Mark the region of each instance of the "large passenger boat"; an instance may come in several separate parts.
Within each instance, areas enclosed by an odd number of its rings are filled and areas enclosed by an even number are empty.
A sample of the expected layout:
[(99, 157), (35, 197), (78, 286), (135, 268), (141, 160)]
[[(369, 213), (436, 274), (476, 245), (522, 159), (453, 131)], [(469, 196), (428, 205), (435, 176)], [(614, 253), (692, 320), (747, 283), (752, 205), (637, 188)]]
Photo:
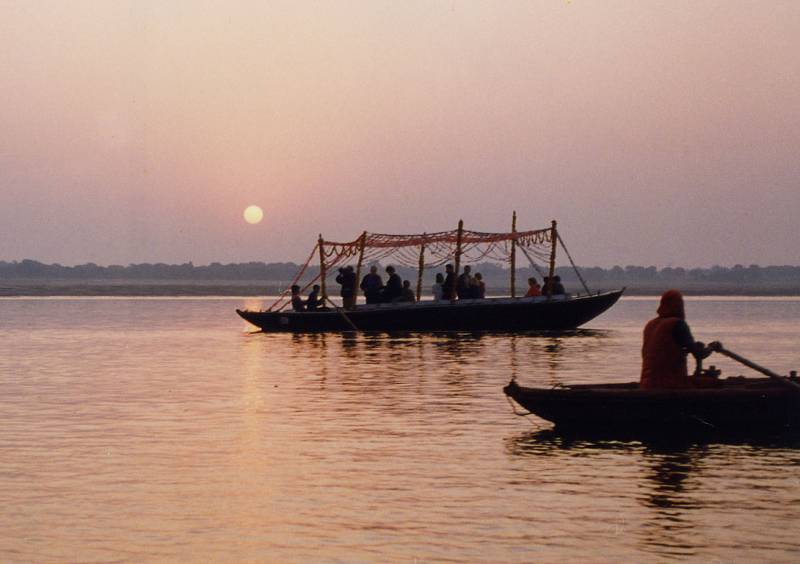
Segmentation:
[[(266, 311), (236, 310), (242, 318), (265, 331), (294, 332), (345, 331), (484, 331), (566, 330), (575, 328), (593, 319), (614, 305), (624, 290), (592, 292), (576, 268), (553, 221), (550, 228), (517, 232), (515, 213), (511, 232), (491, 233), (466, 230), (461, 220), (456, 231), (402, 235), (363, 233), (353, 241), (346, 243), (326, 241), (320, 236), (308, 259), (287, 289)], [(345, 309), (332, 302), (327, 295), (327, 278), (334, 268), (355, 262), (356, 281), (360, 281), (363, 267), (379, 262), (417, 268), (416, 300), (412, 302), (361, 304)], [(423, 273), (429, 269), (441, 268), (447, 263), (453, 264), (456, 277), (465, 262), (491, 261), (508, 264), (510, 274), (509, 297), (436, 301), (422, 299)], [(516, 297), (516, 252), (522, 253), (541, 277), (554, 278), (557, 247), (560, 243), (576, 272), (584, 291), (578, 295), (556, 294), (545, 290), (545, 295), (533, 297)], [(313, 284), (320, 284), (324, 307), (315, 311), (292, 311), (288, 288), (305, 281), (300, 294), (304, 294)], [(304, 276), (315, 259), (319, 259), (319, 272), (314, 276)]]

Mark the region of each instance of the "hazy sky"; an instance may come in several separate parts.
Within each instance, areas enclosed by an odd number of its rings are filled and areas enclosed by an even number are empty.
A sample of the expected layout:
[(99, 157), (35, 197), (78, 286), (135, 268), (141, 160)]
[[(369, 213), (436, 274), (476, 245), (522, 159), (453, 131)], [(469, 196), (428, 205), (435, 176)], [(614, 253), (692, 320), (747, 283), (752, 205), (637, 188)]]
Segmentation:
[[(34, 259), (59, 263), (208, 262), (303, 260), (321, 231), (328, 239), (350, 240), (362, 232), (417, 232), (453, 229), (460, 217), (474, 230), (507, 230), (515, 208), (522, 228), (546, 227), (555, 218), (577, 262), (589, 265), (667, 265), (800, 264), (800, 3), (796, 1), (676, 0), (378, 1), (54, 1), (0, 1), (0, 260)], [(249, 226), (241, 211), (252, 203), (264, 208), (265, 221)]]

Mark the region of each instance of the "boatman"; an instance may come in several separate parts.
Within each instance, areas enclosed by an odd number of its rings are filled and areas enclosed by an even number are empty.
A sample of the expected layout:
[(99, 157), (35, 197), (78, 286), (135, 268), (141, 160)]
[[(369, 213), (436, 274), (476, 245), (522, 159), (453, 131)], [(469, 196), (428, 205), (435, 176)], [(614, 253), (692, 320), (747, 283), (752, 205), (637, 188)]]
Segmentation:
[(684, 306), (682, 294), (677, 290), (668, 290), (662, 295), (656, 318), (649, 321), (644, 329), (642, 353), (642, 369), (640, 383), (641, 389), (663, 389), (692, 387), (692, 381), (689, 377), (687, 366), (687, 355), (691, 354), (700, 359), (707, 357), (711, 351), (701, 342), (694, 340), (688, 325), (685, 320)]

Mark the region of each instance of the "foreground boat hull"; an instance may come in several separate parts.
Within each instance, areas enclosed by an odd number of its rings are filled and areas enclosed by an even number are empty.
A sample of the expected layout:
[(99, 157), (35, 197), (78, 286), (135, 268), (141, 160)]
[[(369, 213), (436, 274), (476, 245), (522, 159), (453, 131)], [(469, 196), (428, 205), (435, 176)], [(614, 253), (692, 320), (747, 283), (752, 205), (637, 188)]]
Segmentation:
[(623, 292), (616, 291), (572, 298), (495, 298), (480, 300), (463, 300), (454, 302), (424, 302), (409, 304), (388, 304), (361, 306), (354, 310), (334, 310), (318, 312), (265, 312), (237, 310), (238, 314), (247, 321), (265, 331), (288, 332), (351, 331), (353, 327), (363, 331), (485, 331), (562, 330), (575, 328), (598, 316), (615, 304)]
[(655, 434), (680, 431), (695, 431), (729, 433), (764, 431), (800, 431), (800, 392), (790, 384), (771, 379), (747, 379), (739, 377), (720, 381), (718, 387), (702, 389), (641, 390), (637, 383), (588, 386), (577, 386), (549, 389), (525, 388), (512, 381), (503, 391), (517, 403), (532, 413), (555, 424), (557, 430), (592, 434), (610, 431), (621, 431), (627, 434)]

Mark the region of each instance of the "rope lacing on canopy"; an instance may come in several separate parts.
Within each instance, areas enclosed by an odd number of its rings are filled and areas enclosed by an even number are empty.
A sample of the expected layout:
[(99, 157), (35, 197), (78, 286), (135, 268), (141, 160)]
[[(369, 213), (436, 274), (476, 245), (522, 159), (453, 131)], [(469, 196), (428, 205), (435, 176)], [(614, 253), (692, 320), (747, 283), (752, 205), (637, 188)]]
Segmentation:
[(588, 294), (592, 294), (589, 288), (576, 265), (572, 258), (561, 237), (559, 233), (556, 234), (558, 241), (565, 252), (576, 274), (582, 285)]

